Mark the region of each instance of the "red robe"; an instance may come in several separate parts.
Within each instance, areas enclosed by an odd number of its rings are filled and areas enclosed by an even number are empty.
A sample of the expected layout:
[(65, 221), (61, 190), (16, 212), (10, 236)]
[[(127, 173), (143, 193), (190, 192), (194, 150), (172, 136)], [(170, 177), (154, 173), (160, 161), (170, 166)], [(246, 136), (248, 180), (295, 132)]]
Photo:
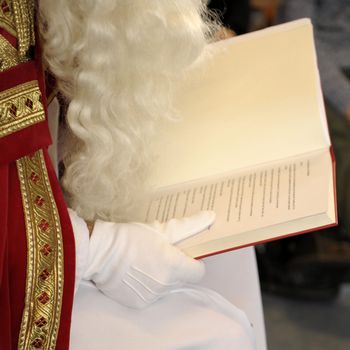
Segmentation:
[[(23, 31), (31, 21), (22, 24), (21, 19), (35, 18), (33, 13), (24, 13), (35, 9), (26, 3), (31, 1), (8, 0), (0, 2), (0, 311), (0, 350), (19, 349), (68, 349), (75, 274), (75, 256), (74, 239), (67, 210), (59, 184), (46, 150), (51, 141), (46, 118), (47, 112), (45, 85), (41, 63), (40, 51), (37, 45), (34, 55), (29, 55), (29, 47), (34, 41), (33, 37), (28, 39), (29, 31)], [(21, 10), (16, 15), (14, 10), (16, 6)]]

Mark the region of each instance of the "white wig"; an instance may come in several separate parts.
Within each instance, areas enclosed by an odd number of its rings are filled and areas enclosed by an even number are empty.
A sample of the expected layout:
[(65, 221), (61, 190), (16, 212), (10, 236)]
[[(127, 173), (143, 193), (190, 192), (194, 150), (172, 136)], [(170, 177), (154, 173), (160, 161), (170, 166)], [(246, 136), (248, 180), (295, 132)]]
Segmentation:
[(44, 45), (44, 57), (50, 70), (57, 77), (59, 89), (69, 102), (67, 120), (70, 130), (65, 144), (69, 148), (64, 157), (65, 171), (63, 182), (71, 206), (83, 217), (88, 220), (99, 218), (110, 220), (127, 219), (130, 206), (134, 203), (145, 179), (145, 171), (151, 160), (148, 144), (160, 120), (171, 120), (173, 116), (171, 99), (174, 82), (201, 52), (211, 31), (202, 0), (40, 0), (41, 29)]

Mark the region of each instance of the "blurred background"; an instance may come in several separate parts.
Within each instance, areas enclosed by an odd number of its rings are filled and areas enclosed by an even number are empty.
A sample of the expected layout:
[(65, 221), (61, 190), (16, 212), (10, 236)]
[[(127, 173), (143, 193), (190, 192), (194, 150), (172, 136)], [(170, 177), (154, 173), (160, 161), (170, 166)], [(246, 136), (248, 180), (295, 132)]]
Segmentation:
[(349, 350), (350, 346), (350, 79), (350, 0), (211, 0), (208, 5), (218, 15), (225, 26), (226, 30), (218, 34), (220, 38), (247, 33), (273, 25), (305, 17), (310, 17), (313, 23), (320, 73), (330, 132), (336, 158), (338, 207), (339, 223), (338, 227), (273, 242), (255, 247), (256, 251), (262, 292), (268, 346), (268, 350), (312, 350), (316, 349)]

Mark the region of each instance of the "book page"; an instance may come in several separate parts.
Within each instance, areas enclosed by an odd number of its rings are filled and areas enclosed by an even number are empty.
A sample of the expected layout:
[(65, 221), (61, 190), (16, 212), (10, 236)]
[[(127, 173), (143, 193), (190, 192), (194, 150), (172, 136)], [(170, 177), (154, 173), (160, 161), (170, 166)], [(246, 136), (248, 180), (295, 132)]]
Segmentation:
[(180, 246), (191, 246), (222, 237), (229, 236), (293, 220), (326, 212), (328, 208), (329, 171), (332, 171), (332, 163), (329, 150), (291, 158), (278, 162), (269, 163), (256, 168), (246, 169), (220, 177), (183, 184), (166, 188), (157, 192), (150, 203), (145, 214), (145, 221), (150, 222), (156, 220), (163, 222), (173, 218), (188, 216), (200, 210), (215, 210), (217, 217), (215, 223), (210, 229), (194, 237), (185, 240)]
[(193, 68), (179, 90), (175, 102), (180, 120), (170, 124), (154, 140), (157, 158), (150, 177), (151, 185), (157, 187), (168, 186), (206, 176), (212, 176), (236, 169), (255, 165), (310, 152), (329, 147), (330, 143), (326, 130), (324, 112), (312, 36), (312, 27), (309, 21), (298, 21), (241, 36), (212, 45), (210, 59), (204, 61)]

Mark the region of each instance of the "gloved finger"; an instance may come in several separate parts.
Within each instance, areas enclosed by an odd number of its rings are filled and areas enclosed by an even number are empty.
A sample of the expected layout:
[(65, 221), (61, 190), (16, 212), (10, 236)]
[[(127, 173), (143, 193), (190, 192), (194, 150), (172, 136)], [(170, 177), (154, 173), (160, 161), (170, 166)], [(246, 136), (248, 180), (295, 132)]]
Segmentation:
[(200, 281), (204, 277), (205, 271), (205, 263), (199, 260), (196, 260), (184, 254), (180, 257), (179, 255), (179, 260), (176, 264), (176, 272), (178, 280), (184, 283), (196, 283)]
[(174, 244), (203, 231), (207, 229), (214, 223), (216, 215), (214, 211), (201, 211), (191, 216), (179, 219), (172, 219), (164, 223), (155, 222), (151, 225), (152, 227), (166, 235), (170, 243)]

